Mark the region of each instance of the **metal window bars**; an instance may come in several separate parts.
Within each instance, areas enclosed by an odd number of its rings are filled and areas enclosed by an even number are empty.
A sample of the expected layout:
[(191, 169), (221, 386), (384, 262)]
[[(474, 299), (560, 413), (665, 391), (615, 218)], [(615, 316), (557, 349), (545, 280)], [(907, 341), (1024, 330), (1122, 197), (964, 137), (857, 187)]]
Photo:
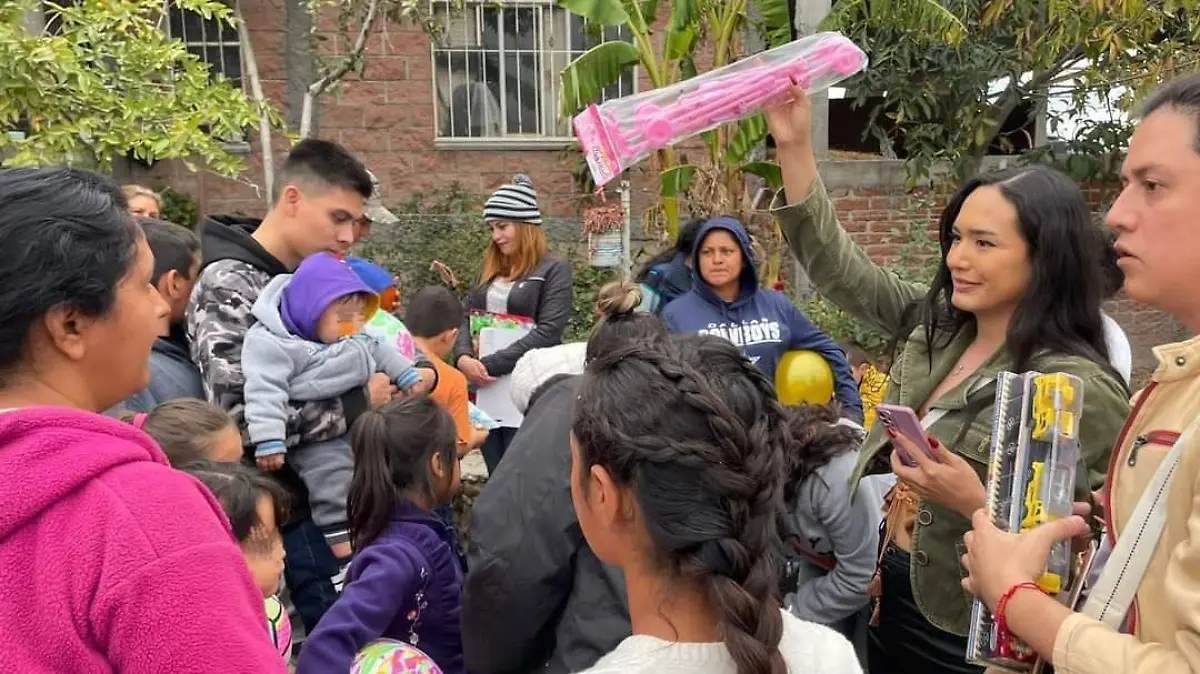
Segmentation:
[[(459, 13), (453, 10), (448, 0), (432, 0), (432, 8), (443, 29), (431, 48), (438, 138), (539, 138), (566, 139), (571, 137), (569, 120), (558, 118), (559, 73), (576, 57), (602, 41), (630, 38), (622, 26), (593, 30), (583, 18), (544, 0), (511, 0), (502, 6), (483, 0), (469, 0)], [(604, 99), (633, 94), (636, 88), (636, 73), (628, 72), (604, 91)]]
[(241, 45), (237, 28), (214, 18), (205, 19), (198, 13), (170, 5), (167, 30), (168, 37), (182, 41), (189, 52), (196, 55), (201, 61), (209, 64), (211, 73), (225, 75), (235, 86), (242, 87), (242, 60)]

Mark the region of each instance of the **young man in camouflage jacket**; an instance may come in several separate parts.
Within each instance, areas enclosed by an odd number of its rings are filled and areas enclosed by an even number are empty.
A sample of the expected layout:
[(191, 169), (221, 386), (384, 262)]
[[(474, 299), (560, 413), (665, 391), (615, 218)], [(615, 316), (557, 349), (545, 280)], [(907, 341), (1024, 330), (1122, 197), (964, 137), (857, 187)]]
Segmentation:
[[(210, 216), (201, 224), (203, 266), (188, 307), (187, 325), (192, 357), (199, 367), (208, 399), (228, 411), (245, 433), (241, 353), (245, 336), (253, 320), (251, 310), (262, 290), (274, 276), (292, 272), (306, 256), (323, 251), (345, 253), (354, 242), (365, 218), (364, 205), (372, 195), (373, 181), (363, 166), (341, 146), (327, 141), (304, 140), (291, 151), (281, 171), (276, 202), (263, 220), (234, 216)], [(344, 521), (345, 503), (312, 503), (314, 510), (342, 513), (341, 525), (319, 531), (312, 521), (307, 492), (293, 471), (286, 468), (276, 473), (293, 494), (293, 519), (284, 528), (287, 585), (306, 626), (311, 629), (337, 596), (331, 578), (339, 575), (348, 557), (348, 537)], [(385, 375), (373, 378), (369, 386), (330, 400), (289, 404), (287, 444), (295, 451), (350, 452), (345, 436), (354, 419), (372, 404), (386, 402), (395, 392)], [(331, 551), (331, 547), (341, 553), (339, 560)]]

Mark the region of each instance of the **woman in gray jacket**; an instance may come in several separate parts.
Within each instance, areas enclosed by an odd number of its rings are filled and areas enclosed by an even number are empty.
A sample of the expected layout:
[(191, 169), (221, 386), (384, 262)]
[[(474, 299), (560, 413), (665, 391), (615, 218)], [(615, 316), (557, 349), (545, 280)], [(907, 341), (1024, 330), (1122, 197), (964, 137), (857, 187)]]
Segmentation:
[(850, 481), (854, 472), (863, 435), (861, 427), (851, 421), (839, 418), (834, 406), (802, 406), (789, 409), (789, 426), (793, 440), (790, 455), (790, 475), (784, 493), (787, 510), (780, 523), (792, 574), (788, 581), (795, 586), (785, 597), (784, 606), (799, 618), (833, 627), (852, 640), (856, 625), (855, 618), (868, 603), (868, 587), (876, 564), (881, 516), (878, 503), (860, 494), (852, 500)]
[[(528, 350), (560, 345), (572, 307), (572, 282), (570, 265), (564, 260), (548, 256), (536, 191), (527, 175), (516, 175), (511, 184), (503, 185), (487, 200), (484, 209), (484, 219), (491, 232), (492, 241), (485, 252), (479, 283), (470, 290), (464, 303), (466, 311), (453, 356), (453, 363), (475, 387), (491, 385), (498, 378), (511, 373), (519, 360)], [(533, 329), (508, 347), (487, 355), (478, 355), (470, 322), (471, 312), (515, 315), (529, 318), (534, 324)], [(502, 426), (491, 431), (482, 449), (490, 473), (495, 469), (517, 429)]]

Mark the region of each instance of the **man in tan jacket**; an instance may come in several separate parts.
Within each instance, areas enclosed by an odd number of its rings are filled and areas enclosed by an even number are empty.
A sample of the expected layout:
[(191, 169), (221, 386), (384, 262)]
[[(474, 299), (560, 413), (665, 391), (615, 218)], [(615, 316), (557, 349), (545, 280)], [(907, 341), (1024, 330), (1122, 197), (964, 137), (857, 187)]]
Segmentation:
[[(999, 532), (982, 512), (976, 513), (964, 562), (970, 573), (964, 584), (994, 610), (1001, 596), (1010, 596), (1003, 613), (1009, 629), (1052, 663), (1057, 674), (1108, 674), (1112, 672), (1167, 674), (1200, 673), (1200, 446), (1187, 446), (1165, 497), (1167, 522), (1129, 613), (1132, 634), (1121, 634), (1102, 623), (1074, 612), (1030, 587), (1017, 587), (1034, 579), (1044, 568), (1051, 543), (1087, 531), (1081, 518), (1062, 519), (1019, 536)], [(1170, 81), (1147, 99), (1122, 169), (1123, 190), (1107, 215), (1108, 226), (1115, 230), (1127, 295), (1171, 313), (1197, 335), (1200, 331), (1200, 102), (1200, 74)], [(1188, 341), (1155, 348), (1158, 366), (1149, 385), (1135, 396), (1135, 404), (1114, 451), (1106, 485), (1107, 518), (1119, 539), (1141, 495), (1181, 432), (1200, 414), (1200, 336)]]

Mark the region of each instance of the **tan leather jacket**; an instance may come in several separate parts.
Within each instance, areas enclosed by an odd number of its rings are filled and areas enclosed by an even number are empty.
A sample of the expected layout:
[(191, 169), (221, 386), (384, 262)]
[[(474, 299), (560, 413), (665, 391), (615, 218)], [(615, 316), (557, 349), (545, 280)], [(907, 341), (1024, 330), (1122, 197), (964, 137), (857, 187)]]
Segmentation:
[[(1053, 657), (1055, 671), (1061, 674), (1180, 674), (1200, 672), (1200, 474), (1200, 446), (1187, 446), (1174, 476), (1167, 501), (1167, 524), (1136, 595), (1134, 610), (1134, 635), (1121, 635), (1099, 622), (1075, 613), (1057, 634)], [(1200, 336), (1186, 342), (1155, 348), (1159, 364), (1150, 385), (1139, 394), (1111, 462), (1107, 492), (1109, 520), (1119, 538), (1143, 492), (1181, 432), (1200, 414)]]

